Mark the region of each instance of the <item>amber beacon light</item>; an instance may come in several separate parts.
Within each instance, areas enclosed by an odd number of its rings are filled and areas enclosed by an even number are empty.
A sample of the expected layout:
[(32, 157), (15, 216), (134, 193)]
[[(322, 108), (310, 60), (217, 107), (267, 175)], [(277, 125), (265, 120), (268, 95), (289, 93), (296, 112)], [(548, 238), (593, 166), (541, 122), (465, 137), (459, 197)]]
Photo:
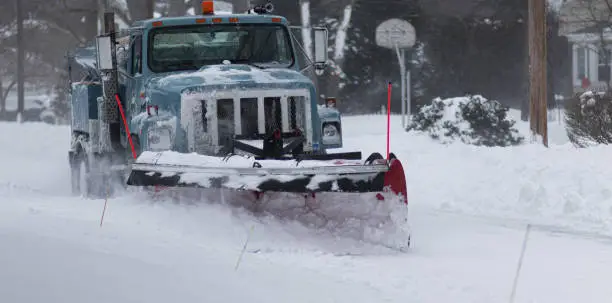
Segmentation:
[(202, 1), (201, 4), (202, 14), (205, 15), (210, 15), (214, 14), (214, 2), (212, 1)]

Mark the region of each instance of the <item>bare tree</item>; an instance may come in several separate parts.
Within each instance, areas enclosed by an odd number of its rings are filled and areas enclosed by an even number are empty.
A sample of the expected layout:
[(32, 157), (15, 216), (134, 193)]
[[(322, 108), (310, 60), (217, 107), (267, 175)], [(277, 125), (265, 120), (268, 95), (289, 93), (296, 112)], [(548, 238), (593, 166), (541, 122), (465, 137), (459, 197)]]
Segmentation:
[(341, 15), (333, 23), (332, 34), (333, 42), (331, 45), (333, 46), (331, 70), (330, 74), (328, 78), (325, 92), (327, 96), (336, 97), (339, 95), (341, 87), (341, 80), (344, 75), (343, 69), (345, 61), (345, 53), (346, 49), (348, 32), (350, 28), (352, 15), (354, 7), (355, 0), (343, 0), (341, 4), (344, 8)]
[[(181, 16), (185, 15), (188, 8), (188, 3), (185, 2), (185, 0), (168, 0), (168, 7), (167, 16)], [(194, 12), (197, 13), (197, 11)]]
[[(6, 112), (6, 102), (12, 90), (16, 88), (18, 80), (15, 74), (18, 49), (11, 47), (9, 48), (5, 48), (0, 51), (0, 113)], [(34, 84), (43, 84), (48, 81), (47, 77), (53, 74), (54, 70), (52, 66), (42, 60), (37, 54), (29, 52), (24, 53), (24, 74), (28, 75), (27, 79), (27, 83)]]
[[(78, 46), (91, 42), (98, 33), (101, 26), (98, 18), (105, 11), (111, 10), (115, 12), (120, 24), (131, 24), (134, 20), (152, 17), (155, 0), (56, 0), (52, 1), (40, 0), (18, 0), (24, 13), (23, 30), (24, 70), (23, 74), (28, 84), (34, 84), (38, 87), (47, 88), (58, 85), (59, 80), (66, 72), (65, 63), (65, 56), (68, 51)], [(17, 1), (13, 0), (0, 1), (0, 112), (5, 111), (7, 98), (17, 87), (17, 45), (17, 22), (15, 13)]]
[[(612, 0), (573, 0), (565, 3), (562, 7), (560, 13), (561, 26), (560, 33), (565, 35), (578, 34), (582, 34), (585, 39), (585, 45), (589, 51), (598, 55), (599, 60), (598, 69), (599, 81), (604, 82), (607, 91), (611, 91), (611, 75), (610, 64), (612, 60), (612, 50), (610, 46), (612, 43)], [(584, 78), (588, 79), (588, 75), (578, 75)]]

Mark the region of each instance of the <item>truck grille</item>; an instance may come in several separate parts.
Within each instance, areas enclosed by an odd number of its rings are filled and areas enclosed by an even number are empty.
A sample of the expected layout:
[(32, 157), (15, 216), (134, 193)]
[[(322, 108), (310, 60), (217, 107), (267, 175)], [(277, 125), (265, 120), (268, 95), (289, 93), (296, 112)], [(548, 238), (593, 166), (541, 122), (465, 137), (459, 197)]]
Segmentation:
[(220, 143), (230, 139), (235, 135), (244, 139), (257, 139), (266, 134), (270, 134), (276, 130), (280, 130), (285, 137), (292, 136), (298, 130), (303, 133), (305, 129), (305, 114), (306, 106), (304, 97), (296, 96), (291, 96), (286, 98), (280, 97), (271, 97), (255, 98), (251, 97), (236, 99), (225, 98), (215, 100), (216, 104), (219, 141)]
[(242, 140), (260, 140), (278, 128), (284, 138), (294, 137), (297, 131), (306, 136), (305, 149), (311, 148), (312, 139), (311, 110), (308, 90), (254, 90), (247, 92), (226, 91), (204, 92), (183, 96), (181, 117), (182, 124), (187, 136), (187, 146), (189, 151), (205, 154), (212, 154), (223, 153), (224, 147), (232, 146), (231, 142), (235, 138)]

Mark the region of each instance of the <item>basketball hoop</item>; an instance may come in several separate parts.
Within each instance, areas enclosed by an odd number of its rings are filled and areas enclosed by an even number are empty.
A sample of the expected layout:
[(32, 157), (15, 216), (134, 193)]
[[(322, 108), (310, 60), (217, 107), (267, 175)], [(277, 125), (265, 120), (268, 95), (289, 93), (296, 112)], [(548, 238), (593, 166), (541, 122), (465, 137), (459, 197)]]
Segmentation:
[(406, 118), (410, 113), (410, 74), (406, 67), (405, 50), (413, 47), (416, 42), (416, 35), (414, 27), (407, 21), (399, 19), (388, 19), (380, 24), (376, 30), (376, 36), (375, 36), (377, 45), (386, 48), (393, 50), (396, 52), (400, 67), (401, 79), (401, 96), (402, 100), (401, 105), (402, 119), (402, 127), (406, 128)]

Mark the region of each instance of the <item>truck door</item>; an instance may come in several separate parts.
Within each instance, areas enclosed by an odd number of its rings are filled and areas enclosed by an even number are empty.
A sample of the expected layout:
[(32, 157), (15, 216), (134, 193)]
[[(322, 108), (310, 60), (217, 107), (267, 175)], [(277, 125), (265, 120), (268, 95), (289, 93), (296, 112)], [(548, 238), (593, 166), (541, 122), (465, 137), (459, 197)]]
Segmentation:
[[(141, 109), (144, 103), (144, 99), (140, 96), (142, 77), (142, 34), (136, 34), (132, 36), (130, 46), (130, 52), (127, 71), (125, 100), (122, 100), (128, 122), (129, 123), (132, 117), (142, 111)], [(125, 130), (122, 130), (122, 142), (127, 146), (127, 138), (125, 135)], [(134, 126), (130, 125), (130, 131), (133, 133), (138, 133), (138, 129), (133, 129)]]

